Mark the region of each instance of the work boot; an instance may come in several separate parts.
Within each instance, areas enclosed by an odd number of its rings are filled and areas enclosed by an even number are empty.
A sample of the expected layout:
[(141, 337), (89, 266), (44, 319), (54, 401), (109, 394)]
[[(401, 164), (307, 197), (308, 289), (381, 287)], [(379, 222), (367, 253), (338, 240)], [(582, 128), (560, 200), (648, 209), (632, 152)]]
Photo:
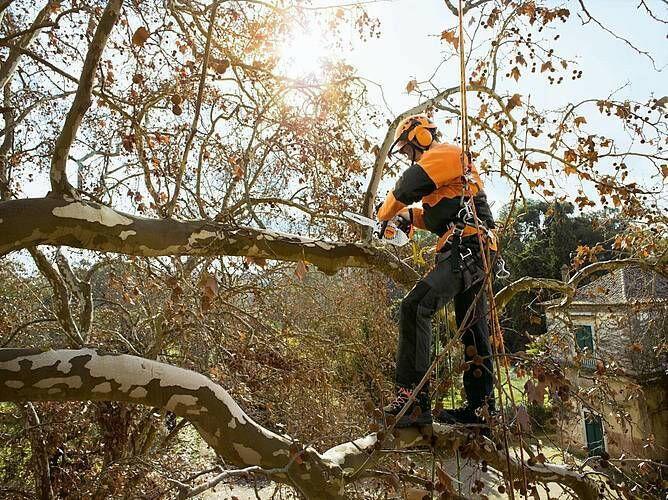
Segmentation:
[[(463, 407), (452, 409), (444, 409), (440, 411), (436, 417), (436, 422), (452, 425), (478, 425), (489, 426), (488, 420), (478, 414), (480, 408), (474, 407), (465, 403)], [(487, 408), (491, 415), (496, 414), (492, 406), (492, 409)]]
[(436, 422), (452, 425), (457, 424), (465, 425), (478, 424), (483, 424), (483, 419), (476, 414), (475, 409), (474, 409), (466, 405), (459, 408), (451, 409), (442, 409), (436, 416)]
[[(409, 406), (403, 416), (396, 421), (395, 428), (402, 428), (415, 425), (419, 426), (432, 424), (431, 406), (428, 391), (423, 388), (416, 396), (415, 400)], [(412, 390), (404, 387), (398, 386), (396, 396), (394, 400), (383, 408), (386, 421), (390, 416), (390, 420), (396, 417), (404, 407), (413, 393)]]

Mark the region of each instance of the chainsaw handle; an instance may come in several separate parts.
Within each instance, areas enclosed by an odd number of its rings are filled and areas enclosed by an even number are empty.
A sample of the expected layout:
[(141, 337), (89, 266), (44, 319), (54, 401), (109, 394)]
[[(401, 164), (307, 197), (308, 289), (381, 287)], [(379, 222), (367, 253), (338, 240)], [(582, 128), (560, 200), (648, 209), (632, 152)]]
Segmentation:
[(384, 237), (385, 231), (388, 225), (389, 221), (380, 221), (378, 229), (377, 235), (379, 239), (383, 239)]

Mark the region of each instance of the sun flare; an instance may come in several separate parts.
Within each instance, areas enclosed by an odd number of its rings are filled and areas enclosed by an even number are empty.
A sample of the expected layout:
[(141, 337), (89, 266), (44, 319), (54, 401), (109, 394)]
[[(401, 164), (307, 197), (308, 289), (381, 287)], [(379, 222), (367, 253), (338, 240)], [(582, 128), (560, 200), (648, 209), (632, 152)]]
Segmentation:
[(322, 75), (325, 62), (333, 57), (332, 48), (327, 43), (320, 33), (314, 31), (298, 30), (294, 30), (278, 48), (279, 68), (287, 77), (296, 78), (318, 77)]

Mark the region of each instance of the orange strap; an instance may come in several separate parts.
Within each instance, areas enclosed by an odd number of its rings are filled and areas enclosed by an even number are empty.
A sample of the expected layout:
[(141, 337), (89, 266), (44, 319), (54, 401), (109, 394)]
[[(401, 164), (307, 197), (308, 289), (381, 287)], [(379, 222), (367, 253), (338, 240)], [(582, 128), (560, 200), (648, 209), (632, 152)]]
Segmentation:
[[(496, 252), (498, 248), (496, 236), (494, 232), (488, 232), (481, 229), (483, 232), (483, 236), (486, 236), (486, 242), (489, 246), (489, 249)], [(436, 246), (436, 252), (439, 252), (443, 247), (449, 240), (452, 235), (454, 230), (454, 225), (444, 233), (439, 239)], [(466, 237), (478, 234), (478, 230), (473, 226), (466, 225), (462, 234), (462, 237)], [(485, 241), (485, 237), (483, 240)]]

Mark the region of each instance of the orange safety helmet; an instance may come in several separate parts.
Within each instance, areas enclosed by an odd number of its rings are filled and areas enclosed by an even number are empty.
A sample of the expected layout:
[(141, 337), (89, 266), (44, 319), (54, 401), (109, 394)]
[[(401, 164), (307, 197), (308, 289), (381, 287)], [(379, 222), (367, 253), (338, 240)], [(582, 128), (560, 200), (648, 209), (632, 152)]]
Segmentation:
[(395, 140), (390, 151), (392, 151), (396, 145), (402, 142), (409, 143), (422, 151), (428, 149), (434, 141), (434, 136), (436, 132), (436, 125), (424, 114), (410, 116), (402, 120), (397, 127), (394, 137)]

